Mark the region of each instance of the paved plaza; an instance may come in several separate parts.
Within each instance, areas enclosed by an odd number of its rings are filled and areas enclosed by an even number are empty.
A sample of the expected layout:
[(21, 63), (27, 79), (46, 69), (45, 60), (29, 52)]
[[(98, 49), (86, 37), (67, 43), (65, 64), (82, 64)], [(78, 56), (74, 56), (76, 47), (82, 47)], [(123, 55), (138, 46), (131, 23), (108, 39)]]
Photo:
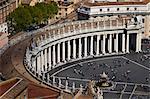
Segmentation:
[[(106, 73), (109, 77), (110, 80), (114, 82), (115, 86), (114, 89), (107, 91), (109, 90), (104, 90), (104, 98), (107, 99), (149, 99), (150, 89), (149, 83), (150, 79), (149, 75), (150, 69), (150, 55), (149, 53), (145, 54), (141, 53), (130, 53), (132, 54), (128, 54), (119, 56), (111, 56), (99, 58), (95, 58), (90, 60), (86, 60), (81, 62), (79, 61), (74, 64), (66, 65), (66, 69), (64, 65), (63, 68), (54, 73), (54, 77), (55, 76), (59, 78), (64, 79), (64, 82), (62, 79), (62, 84), (65, 85), (65, 81), (67, 78), (70, 86), (71, 87), (73, 82), (75, 82), (76, 86), (77, 87), (78, 87), (82, 84), (84, 86), (86, 86), (87, 82), (91, 80), (96, 80), (97, 82), (100, 78), (100, 74), (102, 74), (102, 72), (106, 72)], [(58, 82), (57, 79), (56, 82)]]

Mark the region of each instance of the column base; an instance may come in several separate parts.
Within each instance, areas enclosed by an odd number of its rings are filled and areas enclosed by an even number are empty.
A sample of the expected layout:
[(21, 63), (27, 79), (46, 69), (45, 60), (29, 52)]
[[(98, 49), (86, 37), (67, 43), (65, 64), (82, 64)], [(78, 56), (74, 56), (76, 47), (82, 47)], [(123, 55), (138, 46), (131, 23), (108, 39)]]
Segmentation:
[(112, 52), (109, 52), (109, 54), (112, 54)]
[(87, 55), (83, 57), (85, 58), (89, 56), (87, 56)]
[(97, 57), (101, 55), (99, 54), (94, 55)]
[(122, 53), (127, 53), (124, 51), (122, 51)]
[(107, 53), (102, 53), (102, 55), (105, 55)]
[(66, 60), (62, 60), (62, 63), (66, 63)]
[(70, 61), (72, 59), (67, 59), (67, 61)]

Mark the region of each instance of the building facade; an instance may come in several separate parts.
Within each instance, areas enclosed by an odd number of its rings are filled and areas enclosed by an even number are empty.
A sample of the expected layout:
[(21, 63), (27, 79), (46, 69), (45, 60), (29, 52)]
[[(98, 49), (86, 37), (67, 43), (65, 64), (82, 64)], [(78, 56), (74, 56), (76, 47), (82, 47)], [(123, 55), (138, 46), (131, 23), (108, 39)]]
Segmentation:
[(143, 23), (144, 31), (143, 29), (144, 35), (145, 37), (150, 36), (150, 29), (148, 28), (149, 26), (150, 9), (150, 5), (149, 1), (142, 1), (138, 2), (136, 1), (130, 2), (132, 1), (124, 2), (102, 2), (95, 0), (90, 1), (92, 2), (87, 2), (82, 5), (78, 10), (78, 19), (82, 19), (80, 20), (86, 19), (97, 18), (104, 17), (109, 16), (107, 17), (112, 17), (117, 16), (115, 17), (121, 18), (130, 17), (130, 18), (134, 17), (136, 18), (135, 21), (141, 22)]
[(64, 18), (69, 14), (74, 11), (74, 7), (73, 2), (69, 2), (59, 1), (58, 4), (59, 10), (57, 15), (55, 16), (58, 18)]
[(8, 26), (7, 28), (6, 18), (8, 14), (9, 16), (9, 12), (10, 13), (17, 8), (17, 5), (16, 0), (1, 0), (0, 3), (0, 32), (4, 32), (4, 33), (8, 32)]
[(79, 2), (80, 1), (82, 0), (52, 0), (56, 2), (62, 1), (60, 2), (73, 2), (75, 4)]

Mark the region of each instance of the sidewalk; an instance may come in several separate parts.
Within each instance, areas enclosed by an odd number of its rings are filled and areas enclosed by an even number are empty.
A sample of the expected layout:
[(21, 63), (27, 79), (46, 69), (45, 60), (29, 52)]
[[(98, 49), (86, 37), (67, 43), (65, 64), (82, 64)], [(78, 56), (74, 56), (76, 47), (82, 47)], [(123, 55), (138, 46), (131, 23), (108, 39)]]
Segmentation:
[[(29, 41), (32, 39), (30, 38), (27, 39), (13, 46), (5, 51), (5, 52), (2, 56), (1, 58), (0, 56), (0, 61), (1, 71), (6, 79), (11, 79), (9, 78), (15, 77), (17, 76), (22, 78), (31, 83), (35, 83), (39, 85), (39, 84), (43, 86), (44, 87), (49, 87), (47, 86), (46, 85), (41, 83), (41, 82), (37, 80), (28, 73), (25, 68), (23, 64), (23, 60), (25, 51), (25, 48), (29, 45)], [(57, 90), (56, 91), (58, 90), (50, 88), (53, 90)]]

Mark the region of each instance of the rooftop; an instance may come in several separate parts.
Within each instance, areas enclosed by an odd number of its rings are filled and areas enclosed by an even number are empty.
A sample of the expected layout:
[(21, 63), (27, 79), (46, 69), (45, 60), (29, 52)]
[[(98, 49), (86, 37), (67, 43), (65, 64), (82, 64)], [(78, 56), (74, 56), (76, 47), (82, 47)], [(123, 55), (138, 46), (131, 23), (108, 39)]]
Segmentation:
[(22, 0), (22, 4), (28, 4), (26, 5), (31, 4), (29, 3), (33, 0)]
[(17, 0), (0, 0), (0, 9), (11, 3), (17, 2), (15, 1)]
[(145, 5), (150, 2), (150, 0), (146, 0), (142, 2), (97, 2), (93, 3), (89, 2), (86, 2), (85, 5), (90, 6), (103, 6), (116, 5)]
[(74, 3), (72, 2), (66, 2), (58, 1), (58, 4), (61, 6), (68, 6)]
[(11, 79), (10, 79), (6, 81), (1, 82), (0, 85), (1, 90), (0, 91), (0, 96), (1, 96), (14, 85), (20, 80), (17, 78), (13, 78)]

